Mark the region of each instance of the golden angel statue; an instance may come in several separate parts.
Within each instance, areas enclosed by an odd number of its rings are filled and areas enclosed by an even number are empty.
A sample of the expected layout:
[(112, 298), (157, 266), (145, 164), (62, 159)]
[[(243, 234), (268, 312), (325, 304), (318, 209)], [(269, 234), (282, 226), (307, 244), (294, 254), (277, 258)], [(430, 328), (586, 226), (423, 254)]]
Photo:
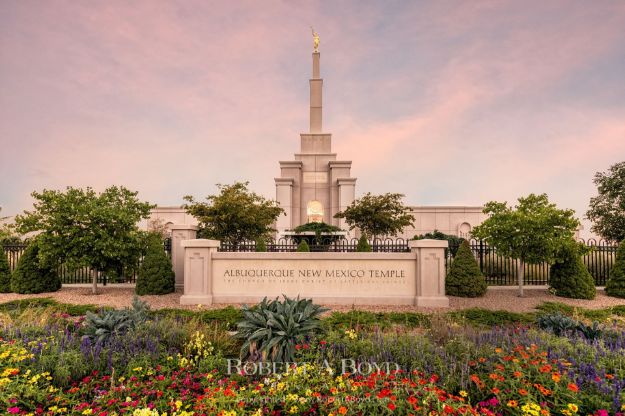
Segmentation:
[(312, 26), (311, 25), (312, 37), (313, 35), (314, 52), (317, 53), (319, 52), (318, 48), (319, 46), (320, 40), (319, 36), (314, 30)]

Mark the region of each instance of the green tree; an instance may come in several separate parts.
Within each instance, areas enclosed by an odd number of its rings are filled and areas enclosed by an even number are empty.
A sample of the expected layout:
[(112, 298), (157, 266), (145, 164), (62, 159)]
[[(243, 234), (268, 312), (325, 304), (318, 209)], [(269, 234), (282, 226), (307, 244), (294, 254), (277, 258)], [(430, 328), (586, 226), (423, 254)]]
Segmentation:
[(11, 272), (6, 253), (4, 251), (0, 243), (0, 293), (7, 293), (11, 292), (10, 281), (11, 283)]
[(446, 295), (465, 297), (479, 297), (484, 295), (487, 289), (487, 284), (477, 262), (474, 257), (469, 244), (466, 240), (463, 240), (458, 249), (447, 274), (445, 282)]
[(40, 246), (39, 241), (33, 241), (28, 246), (20, 258), (11, 278), (11, 291), (16, 293), (25, 294), (32, 294), (58, 291), (61, 287), (61, 281), (54, 264), (42, 262), (39, 256), (40, 252)]
[(357, 252), (372, 252), (372, 248), (367, 239), (367, 238), (366, 234), (362, 234), (358, 241), (356, 249)]
[(620, 244), (617, 251), (615, 262), (611, 269), (609, 278), (606, 284), (605, 292), (610, 296), (625, 298), (625, 239)]
[(579, 225), (579, 221), (574, 217), (574, 211), (569, 209), (563, 210), (557, 208), (555, 204), (550, 203), (546, 194), (537, 195), (531, 194), (524, 198), (519, 198), (517, 207), (510, 207), (504, 202), (491, 201), (486, 204), (483, 212), (489, 216), (483, 223), (473, 229), (472, 235), (476, 238), (484, 240), (488, 245), (496, 249), (498, 255), (518, 259), (518, 274), (519, 296), (523, 296), (524, 272), (525, 264), (538, 264), (544, 262), (553, 263), (557, 257), (559, 249), (573, 237), (575, 231)]
[(277, 219), (284, 211), (276, 201), (266, 199), (247, 189), (249, 182), (237, 182), (231, 185), (216, 184), (220, 194), (207, 196), (207, 202), (196, 202), (191, 195), (183, 197), (189, 203), (184, 205), (185, 209), (198, 220), (200, 229), (198, 235), (203, 238), (213, 239), (227, 242), (236, 246), (244, 240), (254, 241), (260, 238), (267, 238), (274, 230), (273, 225)]
[(135, 291), (137, 295), (161, 295), (171, 293), (175, 291), (175, 275), (171, 261), (165, 252), (160, 234), (150, 233), (147, 239), (147, 250), (142, 262), (138, 270)]
[(464, 238), (452, 235), (449, 235), (435, 229), (435, 231), (420, 235), (416, 235), (413, 239), (415, 240), (428, 239), (440, 240), (444, 240), (448, 241), (448, 248), (453, 256), (455, 256), (460, 245), (465, 240)]
[(594, 299), (596, 292), (594, 279), (583, 262), (582, 256), (586, 250), (581, 244), (571, 240), (560, 248), (556, 261), (551, 265), (549, 282), (551, 288), (557, 296), (579, 299)]
[(402, 203), (403, 194), (395, 193), (388, 193), (381, 195), (374, 195), (367, 193), (359, 199), (352, 202), (344, 211), (338, 213), (333, 217), (345, 219), (351, 230), (358, 228), (363, 233), (372, 236), (374, 240), (379, 236), (388, 235), (394, 236), (406, 227), (412, 225), (414, 221), (414, 217), (408, 212), (410, 210)]
[(19, 232), (38, 232), (39, 257), (42, 264), (56, 264), (63, 263), (72, 268), (87, 266), (93, 270), (93, 294), (97, 293), (97, 272), (117, 272), (121, 267), (136, 265), (144, 245), (144, 233), (139, 230), (138, 223), (141, 219), (147, 219), (153, 205), (138, 200), (137, 193), (122, 187), (113, 186), (99, 194), (89, 187), (85, 189), (69, 187), (64, 191), (48, 190), (31, 193), (35, 201), (33, 211), (27, 211), (15, 217)]
[(609, 172), (596, 172), (593, 182), (597, 187), (598, 195), (590, 199), (590, 207), (585, 216), (593, 223), (591, 230), (607, 240), (617, 242), (625, 240), (625, 162), (620, 162), (610, 167)]

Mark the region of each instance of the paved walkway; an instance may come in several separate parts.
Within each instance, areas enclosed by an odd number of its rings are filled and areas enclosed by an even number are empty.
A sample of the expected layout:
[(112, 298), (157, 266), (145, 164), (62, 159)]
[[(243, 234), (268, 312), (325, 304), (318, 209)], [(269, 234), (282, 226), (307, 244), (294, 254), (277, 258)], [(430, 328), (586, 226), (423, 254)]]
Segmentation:
[[(625, 299), (614, 298), (606, 296), (602, 289), (598, 290), (597, 297), (593, 301), (567, 299), (554, 296), (548, 293), (547, 289), (543, 287), (535, 288), (526, 288), (524, 298), (518, 298), (516, 288), (504, 288), (499, 287), (489, 289), (486, 295), (481, 298), (464, 298), (450, 297), (450, 309), (454, 310), (475, 307), (487, 308), (494, 310), (506, 310), (516, 312), (532, 312), (536, 306), (546, 301), (560, 302), (590, 309), (596, 309), (618, 305), (625, 305)], [(104, 305), (119, 308), (131, 305), (134, 290), (132, 286), (124, 285), (100, 287), (98, 295), (92, 295), (90, 287), (75, 287), (65, 286), (57, 292), (34, 295), (0, 294), (0, 304), (11, 300), (38, 297), (49, 297), (63, 303)], [(169, 308), (190, 309), (199, 309), (196, 305), (185, 306), (179, 305), (180, 292), (161, 296), (146, 296), (140, 297), (149, 303), (153, 309)], [(410, 306), (362, 306), (355, 309), (364, 309), (377, 312), (396, 311), (413, 311), (428, 312), (432, 309), (419, 308)], [(352, 306), (335, 306), (329, 305), (332, 310), (351, 310)], [(227, 305), (212, 305), (202, 307), (206, 309), (220, 308)]]

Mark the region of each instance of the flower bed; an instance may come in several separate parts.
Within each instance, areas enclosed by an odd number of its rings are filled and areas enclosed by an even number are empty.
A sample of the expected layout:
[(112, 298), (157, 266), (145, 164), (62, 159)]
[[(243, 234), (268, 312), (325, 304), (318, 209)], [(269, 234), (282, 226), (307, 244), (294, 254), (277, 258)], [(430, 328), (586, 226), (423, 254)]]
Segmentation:
[(277, 371), (242, 371), (234, 358), (239, 345), (220, 325), (205, 324), (192, 317), (160, 317), (146, 320), (132, 332), (116, 334), (102, 342), (87, 339), (84, 319), (46, 309), (0, 314), (0, 403), (7, 414), (156, 415), (289, 415), (353, 415), (412, 414), (549, 415), (622, 415), (625, 398), (625, 335), (619, 323), (604, 324), (602, 332), (591, 339), (578, 332), (569, 331), (560, 336), (531, 326), (515, 325), (491, 329), (466, 327), (452, 322), (438, 323), (434, 317), (428, 325), (408, 328), (397, 325), (383, 330), (366, 330), (358, 325), (331, 328), (321, 337), (308, 337), (295, 347), (297, 364), (285, 365)]

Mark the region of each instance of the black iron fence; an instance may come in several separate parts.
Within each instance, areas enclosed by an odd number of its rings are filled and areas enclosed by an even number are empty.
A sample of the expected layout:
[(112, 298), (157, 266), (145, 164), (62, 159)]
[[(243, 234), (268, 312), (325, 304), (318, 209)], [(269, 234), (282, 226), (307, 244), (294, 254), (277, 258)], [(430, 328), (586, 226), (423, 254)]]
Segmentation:
[[(357, 252), (358, 239), (315, 238), (311, 237), (309, 245), (310, 252)], [(409, 252), (408, 240), (400, 239), (376, 239), (370, 243), (373, 252), (381, 252), (394, 253)], [(267, 252), (297, 252), (298, 244), (290, 238), (282, 238), (267, 242), (265, 247)], [(221, 242), (219, 250), (223, 252), (253, 252), (258, 251), (257, 243), (253, 241), (243, 241), (245, 242), (235, 243)]]
[[(518, 260), (508, 258), (498, 255), (494, 249), (489, 247), (483, 241), (469, 239), (470, 246), (483, 274), (484, 274), (489, 285), (517, 285), (518, 269)], [(584, 262), (595, 281), (596, 285), (603, 286), (607, 282), (615, 257), (618, 246), (603, 240), (590, 239), (583, 242), (592, 250), (582, 258)], [(547, 285), (549, 281), (550, 264), (545, 263), (535, 265), (525, 264), (524, 279), (526, 285)], [(447, 264), (449, 265), (459, 245), (453, 245), (447, 252)]]
[[(495, 250), (481, 241), (472, 239), (468, 241), (477, 262), (489, 285), (517, 285), (518, 261), (498, 255)], [(618, 246), (603, 240), (590, 239), (583, 242), (592, 250), (582, 258), (598, 286), (604, 286), (608, 279), (615, 259)], [(114, 283), (134, 283), (136, 279), (136, 268), (114, 273), (106, 274), (94, 271), (89, 268), (70, 269), (62, 265), (58, 267), (63, 284), (82, 283), (91, 283), (95, 273), (99, 284)], [(313, 239), (309, 245), (310, 252), (357, 252), (358, 239)], [(542, 264), (525, 266), (525, 285), (548, 285), (550, 264)], [(373, 252), (400, 253), (409, 251), (408, 240), (386, 238), (370, 242)], [(288, 237), (266, 242), (266, 252), (297, 252), (297, 244)], [(3, 245), (11, 270), (14, 270), (27, 245)], [(222, 242), (219, 251), (226, 252), (257, 252), (256, 242), (243, 242), (236, 244)], [(451, 245), (446, 253), (448, 266), (450, 264), (459, 245)], [(164, 241), (164, 249), (171, 257), (171, 238)]]
[[(107, 273), (95, 271), (88, 267), (70, 268), (65, 265), (58, 266), (58, 272), (61, 278), (62, 284), (78, 284), (91, 283), (95, 274), (98, 284), (117, 283), (136, 283), (136, 272), (139, 267), (124, 268), (117, 271)], [(20, 258), (28, 244), (15, 244), (13, 245), (6, 245), (2, 246), (3, 250), (7, 257), (11, 272), (15, 269)], [(171, 238), (164, 240), (164, 249), (171, 258)]]

